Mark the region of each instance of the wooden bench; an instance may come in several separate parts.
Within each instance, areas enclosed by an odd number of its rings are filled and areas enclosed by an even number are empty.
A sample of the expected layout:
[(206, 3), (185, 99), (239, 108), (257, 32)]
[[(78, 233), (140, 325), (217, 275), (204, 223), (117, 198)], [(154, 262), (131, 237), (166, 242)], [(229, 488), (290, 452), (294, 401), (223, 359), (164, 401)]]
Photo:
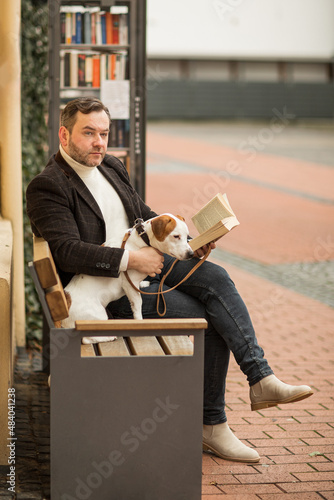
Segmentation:
[[(64, 292), (48, 245), (42, 238), (34, 238), (34, 262), (29, 265), (50, 331), (50, 342), (47, 350), (50, 360), (51, 386), (50, 397), (51, 419), (51, 499), (88, 498), (94, 500), (136, 500), (141, 499), (154, 500), (201, 499), (201, 493), (204, 333), (207, 324), (204, 319), (174, 319), (77, 321), (74, 329), (57, 329), (54, 323), (68, 316)], [(106, 336), (117, 335), (117, 341), (86, 345), (81, 343), (84, 336)]]

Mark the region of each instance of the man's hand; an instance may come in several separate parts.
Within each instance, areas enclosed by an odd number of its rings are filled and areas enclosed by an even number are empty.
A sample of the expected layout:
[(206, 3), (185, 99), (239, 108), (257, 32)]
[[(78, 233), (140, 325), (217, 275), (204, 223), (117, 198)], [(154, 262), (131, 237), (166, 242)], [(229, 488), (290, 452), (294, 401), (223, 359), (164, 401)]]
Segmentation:
[(207, 245), (205, 245), (202, 247), (198, 249), (194, 252), (194, 257), (201, 258), (208, 252), (209, 246), (211, 249), (212, 250), (216, 248), (216, 244), (213, 242), (212, 242)]
[(151, 247), (144, 247), (139, 250), (135, 251), (129, 251), (128, 269), (135, 269), (140, 272), (149, 276), (153, 277), (157, 274), (160, 274), (162, 271), (164, 259), (163, 254), (157, 250)]

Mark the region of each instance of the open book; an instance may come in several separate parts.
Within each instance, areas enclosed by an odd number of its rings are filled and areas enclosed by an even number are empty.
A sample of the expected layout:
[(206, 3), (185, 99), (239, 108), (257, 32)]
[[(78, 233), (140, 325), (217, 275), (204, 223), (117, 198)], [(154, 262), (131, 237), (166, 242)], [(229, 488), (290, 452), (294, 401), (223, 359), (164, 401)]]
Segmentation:
[(196, 228), (200, 234), (191, 240), (189, 244), (194, 251), (210, 242), (217, 240), (237, 226), (239, 223), (228, 201), (226, 194), (219, 193), (211, 200), (197, 213), (191, 218)]

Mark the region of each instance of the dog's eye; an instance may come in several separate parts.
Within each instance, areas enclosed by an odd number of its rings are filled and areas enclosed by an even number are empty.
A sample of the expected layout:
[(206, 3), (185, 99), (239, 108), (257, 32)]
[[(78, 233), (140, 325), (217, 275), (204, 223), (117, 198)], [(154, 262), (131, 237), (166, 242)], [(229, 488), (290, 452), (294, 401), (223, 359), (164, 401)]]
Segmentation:
[(179, 240), (180, 239), (180, 235), (174, 235), (174, 238)]

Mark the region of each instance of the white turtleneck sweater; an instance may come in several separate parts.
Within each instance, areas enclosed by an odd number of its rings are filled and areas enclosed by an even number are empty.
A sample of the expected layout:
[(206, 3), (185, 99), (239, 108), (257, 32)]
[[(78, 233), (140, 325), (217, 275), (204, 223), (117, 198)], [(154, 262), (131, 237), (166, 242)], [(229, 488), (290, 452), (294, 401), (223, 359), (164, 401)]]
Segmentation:
[[(112, 246), (119, 247), (123, 237), (129, 226), (128, 218), (122, 202), (118, 194), (112, 185), (107, 180), (97, 167), (88, 167), (77, 162), (67, 154), (60, 144), (60, 151), (62, 156), (65, 160), (73, 169), (77, 173), (91, 193), (96, 201), (100, 209), (104, 219), (106, 228), (106, 238)], [(125, 271), (128, 265), (129, 253), (126, 249), (120, 263), (119, 271)], [(117, 219), (117, 225), (113, 222)]]

